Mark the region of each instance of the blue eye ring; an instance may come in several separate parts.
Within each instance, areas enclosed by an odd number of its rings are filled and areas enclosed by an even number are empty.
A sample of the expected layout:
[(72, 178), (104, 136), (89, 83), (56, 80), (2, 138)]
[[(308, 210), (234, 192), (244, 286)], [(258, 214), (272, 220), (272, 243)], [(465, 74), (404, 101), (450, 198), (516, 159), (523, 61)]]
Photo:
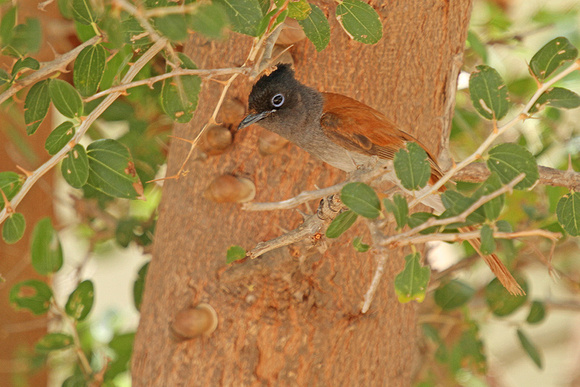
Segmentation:
[(272, 105), (277, 108), (281, 107), (284, 104), (285, 100), (284, 95), (282, 94), (277, 94), (273, 96), (271, 100)]

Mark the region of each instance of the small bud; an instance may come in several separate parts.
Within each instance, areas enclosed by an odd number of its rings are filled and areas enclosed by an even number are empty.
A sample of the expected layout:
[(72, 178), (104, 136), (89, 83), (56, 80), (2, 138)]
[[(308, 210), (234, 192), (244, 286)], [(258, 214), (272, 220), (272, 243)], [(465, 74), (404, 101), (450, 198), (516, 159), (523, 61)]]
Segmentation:
[(216, 312), (210, 304), (202, 303), (193, 308), (186, 308), (177, 313), (171, 325), (171, 330), (178, 338), (185, 339), (189, 339), (204, 335), (208, 336), (216, 330), (218, 323), (218, 317)]
[(222, 175), (213, 180), (212, 182), (206, 190), (204, 194), (205, 198), (219, 203), (226, 202), (232, 202), (241, 203), (250, 201), (254, 199), (256, 192), (255, 185), (248, 179), (240, 177), (236, 177), (231, 175)]
[(206, 153), (212, 155), (223, 153), (226, 148), (232, 143), (232, 135), (229, 129), (225, 127), (216, 125), (212, 125), (205, 131), (201, 139), (199, 145), (202, 150)]
[(244, 104), (238, 100), (229, 98), (230, 99), (225, 99), (223, 104), (217, 117), (218, 122), (221, 122), (227, 125), (233, 125), (237, 126), (241, 120), (245, 117), (246, 113), (246, 108)]
[(274, 154), (280, 151), (288, 142), (288, 140), (272, 132), (268, 131), (262, 131), (258, 140), (258, 149), (260, 154), (264, 156)]
[(288, 46), (297, 43), (307, 37), (297, 21), (293, 19), (285, 19), (284, 26), (276, 42), (276, 44)]

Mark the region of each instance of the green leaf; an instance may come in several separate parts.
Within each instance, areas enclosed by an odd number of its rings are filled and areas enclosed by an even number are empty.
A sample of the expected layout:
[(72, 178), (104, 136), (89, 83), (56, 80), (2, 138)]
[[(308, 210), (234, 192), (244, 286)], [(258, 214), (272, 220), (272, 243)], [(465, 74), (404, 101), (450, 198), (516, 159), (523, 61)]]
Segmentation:
[(550, 89), (545, 92), (539, 97), (534, 105), (530, 108), (529, 112), (532, 113), (536, 112), (546, 105), (551, 106), (557, 108), (572, 109), (577, 108), (580, 104), (580, 96), (577, 94), (569, 90), (564, 88), (555, 87)]
[[(469, 208), (477, 199), (473, 198), (469, 198), (456, 191), (448, 190), (440, 196), (446, 209), (446, 211), (439, 217), (443, 219), (459, 215)], [(446, 227), (448, 229), (453, 229), (467, 225), (483, 223), (485, 220), (484, 211), (482, 207), (480, 207), (470, 214), (469, 214), (465, 223), (457, 223), (451, 224)]]
[(16, 25), (17, 13), (18, 8), (14, 6), (6, 10), (3, 15), (0, 24), (0, 41), (2, 47), (8, 45), (12, 39), (13, 35), (13, 30)]
[(493, 314), (499, 317), (503, 317), (512, 313), (522, 306), (526, 302), (528, 290), (527, 282), (521, 278), (515, 276), (516, 279), (526, 294), (527, 295), (519, 296), (511, 295), (504, 287), (496, 277), (486, 286), (485, 293), (486, 301)]
[(137, 48), (142, 46), (149, 45), (150, 41), (147, 35), (148, 34), (144, 34), (145, 30), (133, 16), (126, 16), (126, 18), (122, 21), (121, 26), (125, 36), (125, 43), (130, 44)]
[(229, 264), (234, 262), (235, 261), (243, 259), (246, 257), (246, 251), (240, 246), (235, 245), (228, 248), (226, 256), (226, 263)]
[(539, 323), (544, 320), (546, 312), (545, 307), (543, 303), (539, 301), (533, 301), (531, 305), (530, 311), (527, 317), (526, 322), (530, 324), (535, 324)]
[(55, 273), (62, 267), (63, 261), (63, 252), (57, 232), (53, 228), (50, 217), (45, 217), (37, 223), (32, 233), (31, 255), (32, 265), (39, 274), (44, 275)]
[(195, 13), (187, 16), (187, 24), (191, 29), (204, 35), (211, 39), (223, 39), (225, 28), (229, 25), (229, 21), (227, 15), (223, 6), (217, 3), (212, 3), (210, 4), (202, 4), (198, 6)]
[(565, 37), (558, 37), (549, 42), (538, 51), (532, 58), (530, 62), (530, 68), (537, 79), (544, 80), (548, 77), (565, 62), (573, 60), (578, 56), (578, 50)]
[(434, 293), (434, 300), (437, 305), (444, 310), (453, 310), (463, 305), (469, 301), (475, 293), (475, 289), (460, 281), (456, 280), (452, 280), (447, 283), (437, 288)]
[(356, 220), (358, 216), (354, 211), (349, 210), (339, 214), (331, 223), (327, 229), (326, 234), (327, 238), (337, 238), (341, 235), (353, 225)]
[(42, 40), (42, 31), (40, 23), (38, 19), (27, 18), (25, 23), (17, 25), (13, 30), (12, 38), (7, 46), (4, 47), (3, 53), (11, 56), (20, 58), (30, 53), (36, 53), (40, 48)]
[(485, 44), (481, 40), (477, 34), (471, 30), (469, 30), (467, 40), (468, 45), (477, 55), (481, 57), (483, 63), (487, 63), (487, 48)]
[(138, 276), (134, 283), (133, 288), (133, 295), (135, 308), (139, 311), (142, 303), (143, 297), (143, 293), (144, 291), (146, 278), (150, 262), (148, 262), (142, 266), (138, 272)]
[(122, 74), (124, 70), (128, 68), (128, 64), (133, 57), (133, 51), (131, 45), (124, 45), (106, 64), (103, 76), (100, 85), (102, 89), (107, 89), (114, 85), (119, 83)]
[[(182, 76), (164, 80), (161, 93), (161, 102), (163, 109), (167, 115), (177, 122), (182, 123), (187, 123), (192, 119), (198, 103), (198, 98), (201, 86), (201, 79), (197, 76)], [(179, 53), (179, 57), (181, 61), (181, 67), (188, 69), (196, 69), (195, 64), (186, 55)]]
[[(8, 172), (0, 172), (0, 188), (4, 193), (4, 194), (9, 201), (15, 196), (22, 186), (23, 180), (17, 173), (6, 171)], [(4, 208), (5, 204), (2, 196), (0, 194), (0, 210)]]
[(18, 59), (11, 70), (12, 76), (16, 76), (19, 72), (26, 68), (34, 70), (38, 70), (40, 67), (40, 63), (35, 59), (31, 57), (25, 57), (27, 58), (22, 58)]
[(3, 225), (2, 233), (2, 237), (4, 241), (8, 244), (13, 244), (21, 239), (25, 230), (26, 222), (23, 214), (19, 213), (12, 213), (5, 221)]
[(50, 307), (50, 303), (53, 293), (46, 283), (36, 280), (26, 280), (15, 285), (11, 288), (9, 298), (11, 303), (15, 304), (16, 307), (30, 310), (33, 314), (38, 315), (46, 313)]
[(341, 191), (341, 199), (344, 204), (359, 215), (372, 219), (377, 218), (380, 214), (380, 207), (381, 209), (380, 201), (375, 191), (371, 187), (366, 184), (358, 182), (359, 183), (350, 183), (344, 186)]
[(505, 143), (494, 147), (489, 152), (489, 158), (487, 161), (487, 166), (492, 173), (496, 172), (503, 184), (507, 184), (517, 177), (520, 173), (525, 173), (524, 179), (515, 186), (516, 189), (525, 189), (533, 186), (539, 178), (539, 174), (536, 161), (528, 150), (516, 144), (510, 143)]
[(427, 153), (417, 144), (413, 142), (408, 142), (405, 149), (401, 148), (394, 156), (394, 164), (396, 175), (405, 189), (412, 190), (416, 190), (425, 187), (431, 175), (431, 168), (428, 159)]
[(339, 22), (347, 34), (354, 40), (367, 44), (376, 44), (382, 37), (382, 25), (378, 14), (373, 7), (359, 0), (344, 0), (337, 5), (336, 12), (336, 17)]
[(420, 259), (421, 257), (419, 253), (413, 253), (405, 257), (405, 261), (406, 261), (404, 270), (395, 277), (395, 291), (398, 297), (400, 303), (406, 303), (414, 300), (418, 302), (423, 302), (426, 292), (430, 277), (430, 269), (426, 266), (422, 266)]
[(142, 195), (142, 186), (136, 172), (134, 164), (128, 149), (116, 140), (108, 139), (102, 139), (91, 143), (87, 148), (87, 153), (89, 164), (89, 175), (87, 183), (94, 188), (110, 196), (129, 199), (134, 199)]
[(7, 83), (11, 83), (13, 80), (13, 79), (5, 70), (1, 69), (0, 70), (0, 86), (1, 86)]
[(94, 284), (89, 280), (85, 280), (80, 283), (75, 290), (71, 293), (65, 306), (66, 313), (77, 321), (81, 321), (85, 319), (91, 310), (94, 302)]
[(107, 53), (105, 49), (101, 44), (97, 44), (97, 45), (85, 47), (79, 54), (76, 59), (74, 65), (73, 80), (75, 86), (82, 96), (86, 97), (96, 93), (102, 78), (106, 62)]
[(223, 6), (232, 25), (232, 29), (236, 32), (252, 36), (257, 36), (257, 27), (262, 19), (263, 15), (259, 2), (256, 0), (214, 0), (214, 3), (219, 4)]
[(65, 349), (71, 347), (74, 343), (73, 337), (67, 334), (61, 333), (48, 333), (38, 341), (35, 345), (36, 351), (44, 353), (49, 352), (54, 350), (58, 350)]
[(28, 135), (34, 134), (44, 119), (47, 115), (50, 104), (49, 86), (50, 80), (44, 80), (39, 82), (38, 82), (31, 87), (26, 97), (24, 106), (25, 110), (25, 114), (24, 116), (27, 127), (26, 131)]
[(496, 226), (499, 232), (513, 232), (513, 229), (511, 225), (508, 221), (504, 220), (500, 220), (496, 222)]
[(82, 24), (88, 25), (94, 23), (98, 22), (98, 17), (93, 8), (90, 0), (72, 0), (72, 15), (74, 20)]
[(306, 36), (314, 45), (317, 51), (323, 50), (328, 44), (330, 40), (330, 26), (324, 13), (320, 8), (313, 4), (310, 4), (312, 10), (308, 16), (303, 20), (298, 21)]
[[(268, 13), (263, 17), (258, 25), (257, 30), (257, 36), (261, 36), (265, 33), (269, 25), (271, 30), (272, 30), (285, 21), (288, 14), (288, 10), (286, 9), (281, 12), (280, 13), (278, 9), (274, 9)], [(276, 16), (275, 20), (273, 21), (274, 16)]]
[(508, 90), (504, 81), (496, 70), (486, 65), (479, 65), (470, 77), (469, 84), (470, 96), (473, 104), (478, 113), (487, 119), (501, 120), (508, 113)]
[(176, 42), (181, 42), (185, 41), (188, 37), (187, 27), (185, 15), (181, 14), (172, 14), (164, 16), (155, 19), (155, 26), (161, 33), (163, 35), (170, 40)]
[(53, 103), (59, 112), (65, 116), (71, 118), (83, 116), (83, 103), (79, 93), (71, 84), (59, 79), (54, 79), (50, 81), (49, 86), (50, 97)]
[(518, 338), (523, 349), (536, 365), (539, 369), (543, 369), (542, 363), (542, 359), (540, 353), (532, 341), (525, 334), (522, 330), (518, 329), (517, 334)]
[(69, 143), (73, 137), (75, 133), (75, 128), (73, 123), (69, 121), (65, 121), (54, 129), (49, 135), (46, 140), (45, 144), (45, 148), (50, 155), (53, 155), (57, 153)]
[(362, 242), (362, 238), (360, 237), (356, 237), (353, 241), (353, 246), (357, 252), (365, 252), (369, 250), (370, 248), (370, 246), (369, 245)]
[(64, 178), (73, 188), (80, 188), (87, 183), (89, 172), (89, 166), (87, 154), (83, 146), (77, 143), (71, 151), (69, 151), (67, 156), (63, 161), (61, 167), (61, 171)]
[[(434, 214), (425, 212), (418, 212), (411, 214), (408, 218), (408, 224), (410, 228), (414, 228), (422, 224), (431, 218), (436, 216)], [(436, 226), (425, 229), (419, 233), (423, 234), (427, 234), (435, 232), (438, 228)]]
[[(502, 187), (502, 184), (498, 174), (493, 172), (477, 191), (473, 194), (472, 199), (477, 200), (483, 196), (488, 195), (496, 191)], [(483, 206), (483, 213), (485, 214), (485, 218), (492, 221), (498, 218), (504, 205), (505, 201), (505, 194), (503, 194), (487, 202)]]
[(482, 228), (480, 232), (481, 234), (481, 244), (480, 251), (485, 255), (490, 255), (495, 251), (496, 247), (495, 241), (493, 235), (493, 231), (490, 226), (486, 224)]
[(397, 229), (401, 229), (407, 224), (408, 212), (408, 204), (406, 200), (403, 196), (397, 194), (393, 196), (393, 202), (386, 198), (383, 201), (384, 206), (388, 212), (393, 213), (397, 224)]
[(108, 344), (108, 348), (112, 350), (114, 354), (114, 360), (108, 363), (104, 378), (106, 380), (112, 380), (117, 375), (128, 370), (134, 342), (135, 332), (130, 332), (132, 333), (116, 334)]
[(557, 217), (559, 222), (566, 231), (572, 236), (576, 236), (580, 235), (580, 193), (574, 192), (575, 193), (570, 193), (564, 196), (559, 200), (556, 210)]
[(312, 11), (312, 6), (305, 0), (299, 0), (297, 1), (288, 3), (288, 17), (299, 21), (305, 19), (309, 16)]

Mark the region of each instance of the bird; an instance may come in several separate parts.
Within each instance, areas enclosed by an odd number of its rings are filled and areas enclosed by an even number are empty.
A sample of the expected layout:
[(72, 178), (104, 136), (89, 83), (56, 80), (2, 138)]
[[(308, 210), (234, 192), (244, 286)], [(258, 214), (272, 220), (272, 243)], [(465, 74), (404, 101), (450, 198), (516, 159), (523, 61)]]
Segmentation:
[[(353, 172), (361, 166), (367, 165), (377, 158), (386, 162), (392, 161), (399, 150), (405, 148), (407, 143), (413, 142), (419, 145), (427, 154), (431, 170), (429, 185), (434, 184), (444, 175), (433, 153), (415, 137), (405, 132), (378, 110), (347, 96), (335, 93), (320, 92), (299, 82), (295, 77), (295, 73), (289, 64), (278, 64), (273, 72), (262, 76), (253, 86), (248, 99), (249, 113), (239, 124), (238, 131), (255, 123), (283, 137), (329, 165), (347, 172)], [(479, 251), (480, 241), (476, 239), (469, 242), (484, 259), (492, 271), (510, 293), (520, 295), (524, 292), (511, 274), (495, 254), (485, 255)], [(441, 208), (440, 196), (436, 197)], [(444, 185), (439, 191), (445, 191)]]

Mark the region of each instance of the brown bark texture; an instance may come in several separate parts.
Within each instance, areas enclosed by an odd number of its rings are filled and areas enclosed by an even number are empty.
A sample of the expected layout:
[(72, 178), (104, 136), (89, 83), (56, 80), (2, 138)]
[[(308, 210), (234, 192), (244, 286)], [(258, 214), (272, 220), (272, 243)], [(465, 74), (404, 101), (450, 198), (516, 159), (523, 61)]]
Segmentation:
[[(393, 279), (403, 267), (403, 251), (393, 250), (388, 260), (386, 272), (369, 313), (359, 315), (363, 296), (370, 283), (376, 263), (372, 253), (356, 253), (350, 244), (356, 235), (366, 235), (363, 221), (339, 239), (282, 248), (255, 260), (227, 266), (224, 259), (229, 245), (240, 245), (249, 250), (258, 242), (274, 238), (300, 224), (301, 216), (295, 211), (259, 213), (245, 212), (236, 204), (217, 204), (204, 198), (202, 193), (215, 177), (228, 174), (250, 178), (257, 187), (256, 201), (276, 201), (294, 196), (302, 191), (328, 186), (344, 179), (345, 174), (320, 162), (291, 144), (272, 156), (261, 156), (257, 151), (257, 140), (263, 129), (253, 127), (235, 134), (234, 144), (222, 155), (191, 161), (187, 166), (190, 174), (178, 181), (167, 181), (164, 187), (152, 261), (148, 272), (141, 319), (134, 350), (132, 372), (135, 386), (253, 386), (260, 385), (339, 386), (406, 386), (411, 384), (418, 352), (415, 305), (399, 303), (394, 292)], [(320, 90), (342, 93), (360, 100), (387, 114), (404, 129), (417, 136), (436, 153), (448, 121), (443, 119), (452, 104), (447, 93), (450, 75), (463, 50), (472, 3), (467, 0), (458, 2), (430, 1), (410, 3), (406, 1), (372, 2), (383, 20), (384, 37), (377, 45), (367, 46), (350, 40), (334, 19), (335, 4), (319, 3), (331, 20), (332, 32), (330, 46), (318, 54), (309, 42), (303, 40), (291, 49), (298, 79)], [(248, 37), (232, 36), (226, 42), (207, 42), (198, 37), (190, 43), (188, 52), (201, 69), (242, 65), (251, 42)], [(218, 313), (219, 326), (212, 336), (180, 341), (172, 337), (170, 324), (180, 310), (202, 302), (211, 304)], [(192, 138), (206, 121), (222, 88), (214, 82), (204, 82), (197, 114), (192, 123), (175, 127), (175, 136)], [(187, 143), (173, 142), (170, 150), (168, 174), (176, 173), (188, 150)], [(246, 103), (251, 84), (247, 79), (239, 79), (229, 96)], [(300, 208), (303, 212), (315, 211), (318, 203)]]

